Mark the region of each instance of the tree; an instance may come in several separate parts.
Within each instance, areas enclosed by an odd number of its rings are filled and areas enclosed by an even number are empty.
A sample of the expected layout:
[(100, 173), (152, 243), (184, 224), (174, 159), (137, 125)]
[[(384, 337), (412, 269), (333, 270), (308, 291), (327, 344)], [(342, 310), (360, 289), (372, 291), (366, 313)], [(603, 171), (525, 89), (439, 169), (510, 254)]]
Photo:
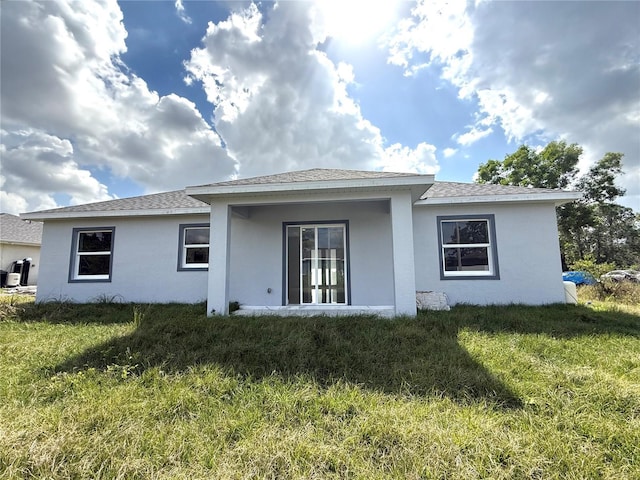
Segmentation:
[[(623, 154), (610, 152), (605, 154), (603, 158), (593, 165), (585, 175), (577, 181), (576, 188), (584, 193), (584, 198), (576, 204), (576, 211), (588, 211), (588, 218), (578, 235), (582, 244), (581, 249), (592, 254), (597, 263), (614, 263), (620, 266), (628, 266), (638, 263), (640, 255), (640, 226), (637, 215), (631, 209), (615, 203), (616, 198), (625, 195), (626, 191), (615, 184), (615, 179), (623, 174), (622, 165)], [(577, 233), (577, 229), (572, 230)]]
[(495, 184), (529, 186), (539, 188), (567, 188), (574, 180), (578, 172), (577, 165), (583, 149), (576, 144), (567, 145), (565, 141), (552, 141), (542, 151), (537, 152), (529, 146), (523, 145), (514, 153), (505, 157), (504, 161), (490, 160), (485, 164), (480, 165), (478, 171), (478, 183), (490, 183)]
[(616, 185), (614, 180), (622, 174), (622, 153), (607, 153), (581, 177), (577, 178), (577, 165), (583, 149), (576, 144), (567, 145), (565, 141), (554, 141), (538, 152), (526, 145), (519, 147), (517, 151), (505, 157), (503, 161), (491, 160), (479, 166), (477, 183), (529, 186), (543, 188), (565, 188), (572, 186), (583, 193), (583, 199), (557, 207), (557, 212), (563, 267), (591, 257), (598, 263), (611, 263), (624, 267), (640, 263), (640, 215), (634, 214), (633, 210), (615, 203), (616, 199), (625, 194), (625, 190)]
[(590, 168), (589, 172), (578, 181), (577, 189), (584, 192), (585, 198), (592, 203), (609, 203), (614, 202), (617, 197), (623, 196), (627, 191), (615, 185), (615, 181), (616, 177), (622, 174), (622, 160), (623, 154), (607, 152), (603, 158)]

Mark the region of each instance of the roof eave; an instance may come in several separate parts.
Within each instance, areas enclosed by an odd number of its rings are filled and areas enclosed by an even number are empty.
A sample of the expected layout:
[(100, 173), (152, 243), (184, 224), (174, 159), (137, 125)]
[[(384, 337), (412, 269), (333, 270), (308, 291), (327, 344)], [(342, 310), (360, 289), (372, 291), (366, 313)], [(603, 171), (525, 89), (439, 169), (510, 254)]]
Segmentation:
[(525, 203), (552, 203), (556, 206), (578, 200), (583, 197), (580, 192), (550, 192), (550, 193), (495, 195), (462, 196), (458, 197), (442, 197), (421, 199), (414, 204), (419, 205), (439, 205), (468, 204), (470, 203), (477, 204), (516, 203), (516, 202)]
[(41, 242), (34, 242), (16, 241), (6, 240), (0, 239), (0, 243), (2, 244), (11, 245), (22, 246), (33, 247), (37, 247), (41, 245)]
[(27, 220), (35, 220), (39, 221), (67, 219), (88, 218), (134, 217), (151, 216), (174, 215), (205, 214), (210, 213), (210, 206), (204, 206), (202, 207), (176, 208), (168, 209), (154, 209), (99, 211), (83, 211), (51, 212), (45, 213), (33, 212), (20, 214), (21, 218)]
[(414, 176), (332, 180), (262, 184), (236, 185), (211, 185), (186, 187), (186, 194), (208, 204), (214, 197), (230, 197), (244, 195), (266, 195), (296, 192), (307, 192), (312, 193), (338, 191), (357, 189), (384, 188), (409, 188), (413, 191), (420, 191), (416, 199), (428, 189), (434, 183), (434, 175), (418, 175)]

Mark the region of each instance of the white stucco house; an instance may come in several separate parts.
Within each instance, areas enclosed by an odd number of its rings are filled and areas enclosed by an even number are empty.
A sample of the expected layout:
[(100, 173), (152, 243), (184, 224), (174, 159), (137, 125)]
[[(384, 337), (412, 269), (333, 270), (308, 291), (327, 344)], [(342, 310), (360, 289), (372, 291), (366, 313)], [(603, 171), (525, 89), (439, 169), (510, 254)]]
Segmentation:
[(207, 302), (208, 314), (227, 314), (230, 300), (241, 303), (241, 313), (323, 313), (332, 314), (370, 312), (388, 316), (416, 314), (416, 291), (445, 292), (450, 304), (544, 304), (564, 301), (555, 206), (579, 198), (576, 192), (504, 186), (438, 182), (430, 175), (325, 169), (308, 170), (190, 187), (183, 190), (22, 214), (23, 219), (44, 221), (38, 300), (67, 298), (82, 302), (110, 296), (133, 302)]
[(0, 270), (7, 272), (13, 272), (15, 262), (21, 262), (25, 259), (29, 259), (29, 270), (21, 277), (26, 278), (26, 284), (32, 286), (37, 284), (39, 273), (41, 242), (43, 228), (43, 224), (39, 222), (26, 221), (17, 216), (6, 213), (0, 213)]

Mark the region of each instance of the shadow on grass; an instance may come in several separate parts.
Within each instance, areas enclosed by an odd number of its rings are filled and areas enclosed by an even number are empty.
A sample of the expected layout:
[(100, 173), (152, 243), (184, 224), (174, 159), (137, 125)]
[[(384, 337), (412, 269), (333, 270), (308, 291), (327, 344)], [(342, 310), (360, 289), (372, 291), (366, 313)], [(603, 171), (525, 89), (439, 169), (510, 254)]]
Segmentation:
[[(89, 307), (78, 305), (69, 309), (86, 314), (66, 316), (66, 321), (75, 323), (106, 322), (110, 314), (113, 322), (131, 321), (136, 316), (136, 328), (131, 334), (113, 339), (69, 359), (56, 367), (57, 371), (72, 372), (92, 367), (103, 370), (117, 365), (137, 373), (151, 367), (159, 367), (168, 372), (180, 372), (195, 366), (216, 364), (231, 374), (258, 379), (275, 374), (288, 378), (307, 376), (326, 387), (341, 379), (373, 390), (414, 395), (443, 395), (462, 402), (488, 401), (507, 408), (519, 408), (521, 400), (486, 368), (471, 357), (458, 341), (458, 333), (462, 329), (494, 333), (506, 332), (539, 333), (557, 337), (601, 334), (640, 335), (640, 317), (623, 313), (599, 312), (583, 307), (557, 305), (546, 307), (484, 307), (462, 306), (447, 312), (423, 312), (416, 318), (400, 318), (392, 321), (360, 316), (339, 318), (222, 317), (206, 318), (203, 305), (154, 305), (143, 307), (128, 305), (95, 305)], [(89, 319), (90, 307), (97, 309)]]
[(56, 368), (63, 371), (73, 371), (90, 367), (104, 369), (111, 365), (133, 367), (138, 372), (157, 365), (166, 371), (183, 371), (193, 366), (215, 364), (232, 374), (246, 375), (258, 379), (275, 374), (288, 378), (300, 376), (309, 377), (326, 387), (340, 380), (361, 385), (366, 388), (392, 393), (403, 393), (417, 395), (442, 394), (462, 400), (473, 400), (483, 398), (510, 406), (519, 406), (518, 399), (488, 371), (474, 360), (458, 343), (456, 330), (441, 322), (426, 324), (420, 321), (404, 319), (393, 322), (367, 317), (325, 318), (278, 318), (270, 317), (248, 318), (200, 318), (144, 319), (132, 334), (114, 339), (68, 360)]
[[(557, 304), (544, 306), (528, 306), (518, 305), (481, 307), (470, 305), (459, 305), (452, 310), (452, 320), (458, 324), (458, 328), (464, 328), (491, 333), (501, 333), (542, 334), (557, 338), (569, 338), (587, 335), (616, 335), (640, 337), (640, 316), (621, 311), (597, 311), (581, 305), (572, 305)], [(435, 316), (442, 315), (440, 311)]]

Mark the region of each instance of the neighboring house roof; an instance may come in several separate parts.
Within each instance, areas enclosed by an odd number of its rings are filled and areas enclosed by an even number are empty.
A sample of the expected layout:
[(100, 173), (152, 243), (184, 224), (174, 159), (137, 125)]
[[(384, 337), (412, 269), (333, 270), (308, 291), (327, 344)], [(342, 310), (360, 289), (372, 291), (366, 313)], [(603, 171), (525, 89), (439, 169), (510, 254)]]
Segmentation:
[(499, 201), (540, 201), (561, 203), (579, 198), (579, 194), (568, 191), (498, 185), (433, 181), (433, 175), (420, 175), (412, 173), (400, 173), (331, 169), (311, 169), (302, 171), (227, 181), (192, 187), (181, 190), (47, 210), (23, 214), (22, 218), (33, 219), (76, 218), (91, 216), (134, 216), (209, 213), (211, 206), (189, 195), (195, 195), (205, 199), (210, 195), (225, 195), (231, 193), (282, 191), (315, 189), (328, 191), (332, 188), (344, 188), (390, 186), (408, 186), (421, 188), (419, 195), (419, 204), (487, 203)]
[(39, 222), (26, 221), (17, 216), (5, 213), (0, 213), (0, 243), (20, 244), (29, 245), (40, 245), (42, 237), (43, 224)]

